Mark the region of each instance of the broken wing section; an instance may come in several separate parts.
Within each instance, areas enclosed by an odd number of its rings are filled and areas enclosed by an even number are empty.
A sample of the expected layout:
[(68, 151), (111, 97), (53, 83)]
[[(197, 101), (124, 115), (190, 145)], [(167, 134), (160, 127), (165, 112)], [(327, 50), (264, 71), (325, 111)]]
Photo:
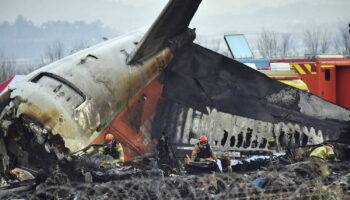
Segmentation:
[(243, 64), (204, 48), (195, 44), (191, 44), (174, 59), (166, 71), (163, 94), (168, 99), (190, 107), (201, 112), (207, 113), (207, 107), (211, 108), (215, 108), (219, 111), (257, 120), (278, 124), (280, 122), (297, 124), (301, 127), (313, 128), (324, 137), (322, 141), (336, 141), (350, 144), (350, 134), (349, 130), (350, 112), (349, 110), (326, 101), (310, 93), (300, 90), (270, 79), (266, 76), (248, 67)]
[(202, 0), (170, 0), (169, 2), (157, 19), (139, 43), (135, 49), (128, 58), (127, 63), (132, 64), (136, 62), (142, 61), (154, 55), (167, 46), (170, 40), (186, 31), (189, 24), (199, 5)]

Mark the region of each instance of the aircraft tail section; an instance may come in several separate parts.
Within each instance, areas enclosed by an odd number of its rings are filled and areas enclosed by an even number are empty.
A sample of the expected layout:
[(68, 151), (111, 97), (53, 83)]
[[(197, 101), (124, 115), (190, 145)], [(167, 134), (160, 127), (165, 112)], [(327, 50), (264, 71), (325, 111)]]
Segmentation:
[(199, 5), (202, 0), (170, 0), (169, 2), (157, 19), (139, 43), (135, 49), (130, 55), (127, 60), (127, 64), (133, 64), (137, 62), (141, 62), (146, 59), (154, 55), (162, 49), (166, 47), (169, 41), (170, 40), (179, 35), (186, 32), (187, 28)]

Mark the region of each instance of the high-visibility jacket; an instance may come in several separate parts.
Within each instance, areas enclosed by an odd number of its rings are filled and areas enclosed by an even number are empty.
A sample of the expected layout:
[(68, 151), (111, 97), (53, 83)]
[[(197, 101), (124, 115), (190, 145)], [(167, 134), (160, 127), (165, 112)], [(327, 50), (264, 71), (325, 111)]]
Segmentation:
[(335, 154), (333, 148), (330, 147), (326, 145), (319, 147), (315, 149), (311, 152), (310, 157), (316, 157), (322, 159), (326, 161), (330, 161), (334, 160), (335, 156)]
[[(113, 163), (123, 162), (124, 160), (123, 150), (121, 144), (117, 144), (116, 143), (109, 145), (107, 144), (103, 147), (98, 148), (98, 151), (100, 154), (109, 155), (113, 157)], [(108, 162), (107, 160), (104, 162)]]
[(120, 162), (124, 162), (124, 158), (123, 151), (121, 144), (118, 144), (117, 149), (117, 150), (119, 153), (119, 158), (114, 160), (113, 162), (116, 163)]

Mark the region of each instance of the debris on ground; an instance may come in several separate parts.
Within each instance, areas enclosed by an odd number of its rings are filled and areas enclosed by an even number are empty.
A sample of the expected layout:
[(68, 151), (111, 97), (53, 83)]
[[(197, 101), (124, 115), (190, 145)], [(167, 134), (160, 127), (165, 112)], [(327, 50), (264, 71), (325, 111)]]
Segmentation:
[[(271, 162), (266, 161), (265, 165), (257, 170), (245, 171), (235, 171), (235, 166), (232, 173), (196, 174), (188, 174), (164, 176), (163, 170), (149, 169), (138, 169), (129, 166), (123, 167), (101, 168), (91, 169), (85, 168), (75, 169), (76, 171), (65, 171), (62, 169), (58, 169), (53, 172), (42, 182), (34, 186), (29, 184), (24, 188), (17, 187), (17, 192), (12, 192), (13, 188), (7, 188), (0, 190), (0, 199), (101, 199), (243, 199), (304, 199), (345, 199), (350, 197), (349, 187), (350, 179), (350, 173), (348, 173), (348, 168), (350, 161), (339, 162), (330, 164), (331, 175), (327, 177), (322, 177), (319, 168), (315, 163), (308, 161), (304, 161), (286, 165), (280, 164), (276, 164), (276, 158), (270, 160)], [(256, 165), (254, 162), (244, 164), (248, 165)]]
[[(348, 174), (349, 158), (333, 163), (322, 163), (329, 166), (330, 172), (327, 177), (321, 172), (320, 162), (307, 161), (309, 149), (291, 150), (295, 147), (318, 145), (328, 142), (350, 145), (350, 110), (324, 100), (313, 94), (281, 83), (239, 62), (193, 43), (196, 37), (195, 29), (187, 28), (202, 0), (171, 0), (144, 36), (134, 33), (109, 40), (46, 66), (31, 73), (23, 80), (0, 96), (0, 199), (65, 199), (69, 200), (82, 199), (283, 199), (349, 199), (350, 172)], [(286, 153), (286, 157), (274, 157), (241, 162), (232, 168), (233, 173), (220, 173), (216, 162), (182, 164), (178, 158), (183, 158), (200, 134), (209, 138), (214, 150), (225, 153), (255, 152), (270, 153)], [(116, 154), (104, 155), (88, 152), (89, 145), (102, 145), (98, 140), (108, 134), (113, 134), (122, 146), (126, 162), (118, 163)], [(221, 157), (226, 165), (230, 162), (230, 156)], [(339, 155), (350, 155), (350, 149), (344, 150)]]

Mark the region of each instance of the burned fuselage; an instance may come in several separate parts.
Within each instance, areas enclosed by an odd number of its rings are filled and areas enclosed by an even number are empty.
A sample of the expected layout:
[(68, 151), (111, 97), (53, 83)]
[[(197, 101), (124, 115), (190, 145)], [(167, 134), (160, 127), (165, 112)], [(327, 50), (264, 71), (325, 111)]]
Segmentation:
[[(284, 129), (290, 125), (290, 130), (306, 135), (309, 140), (299, 144), (320, 143), (329, 140), (346, 143), (350, 143), (349, 131), (350, 111), (323, 100), (313, 95), (270, 79), (266, 76), (236, 61), (194, 44), (195, 33), (188, 26), (201, 1), (197, 0), (171, 0), (155, 22), (144, 36), (140, 34), (129, 34), (100, 44), (76, 53), (33, 72), (9, 91), (0, 97), (0, 121), (1, 131), (0, 144), (4, 144), (7, 148), (0, 148), (4, 168), (11, 163), (10, 157), (15, 157), (16, 161), (29, 162), (34, 151), (38, 161), (42, 154), (48, 153), (48, 159), (69, 159), (70, 153), (80, 150), (92, 142), (101, 134), (110, 131), (107, 127), (112, 126), (111, 131), (116, 135), (122, 135), (125, 146), (133, 147), (138, 155), (144, 153), (146, 148), (134, 148), (138, 145), (147, 145), (142, 138), (155, 139), (163, 132), (173, 137), (173, 141), (188, 145), (200, 135), (208, 135), (214, 145), (221, 146), (222, 151), (243, 148), (250, 150), (259, 149), (266, 149), (266, 140), (275, 139), (278, 144), (281, 130), (286, 134)], [(165, 99), (179, 104), (182, 110), (156, 108), (157, 101), (153, 102), (148, 110), (146, 101), (152, 101), (142, 94), (144, 88), (161, 74), (165, 74), (160, 81), (164, 86), (164, 90), (156, 82), (157, 90)], [(250, 140), (247, 133), (240, 133), (248, 128), (252, 130)], [(194, 119), (193, 110), (201, 115), (202, 119)], [(162, 119), (151, 123), (156, 114), (150, 112), (157, 112), (157, 117)], [(254, 119), (253, 127), (245, 124)], [(150, 97), (154, 90), (146, 88)], [(128, 125), (134, 126), (139, 126), (129, 130)], [(141, 123), (132, 123), (135, 118)], [(201, 124), (201, 128), (196, 128), (196, 124)], [(131, 138), (128, 133), (133, 131)], [(161, 95), (154, 95), (157, 99)], [(221, 113), (217, 115), (215, 109)]]
[[(11, 131), (18, 131), (13, 129), (13, 126), (18, 126), (15, 119), (19, 119), (26, 115), (27, 124), (31, 118), (33, 123), (36, 122), (42, 130), (39, 130), (28, 125), (26, 127), (43, 139), (57, 135), (61, 137), (67, 153), (76, 151), (86, 146), (94, 140), (109, 124), (127, 104), (132, 98), (137, 93), (158, 75), (167, 65), (172, 57), (171, 51), (167, 48), (161, 51), (154, 56), (142, 62), (135, 65), (127, 65), (125, 61), (137, 42), (142, 38), (137, 34), (135, 35), (127, 35), (101, 44), (69, 56), (61, 60), (35, 71), (27, 76), (25, 80), (17, 84), (11, 91), (10, 101), (6, 108), (2, 111), (2, 129), (4, 136), (9, 135)], [(46, 135), (50, 132), (52, 136)]]

